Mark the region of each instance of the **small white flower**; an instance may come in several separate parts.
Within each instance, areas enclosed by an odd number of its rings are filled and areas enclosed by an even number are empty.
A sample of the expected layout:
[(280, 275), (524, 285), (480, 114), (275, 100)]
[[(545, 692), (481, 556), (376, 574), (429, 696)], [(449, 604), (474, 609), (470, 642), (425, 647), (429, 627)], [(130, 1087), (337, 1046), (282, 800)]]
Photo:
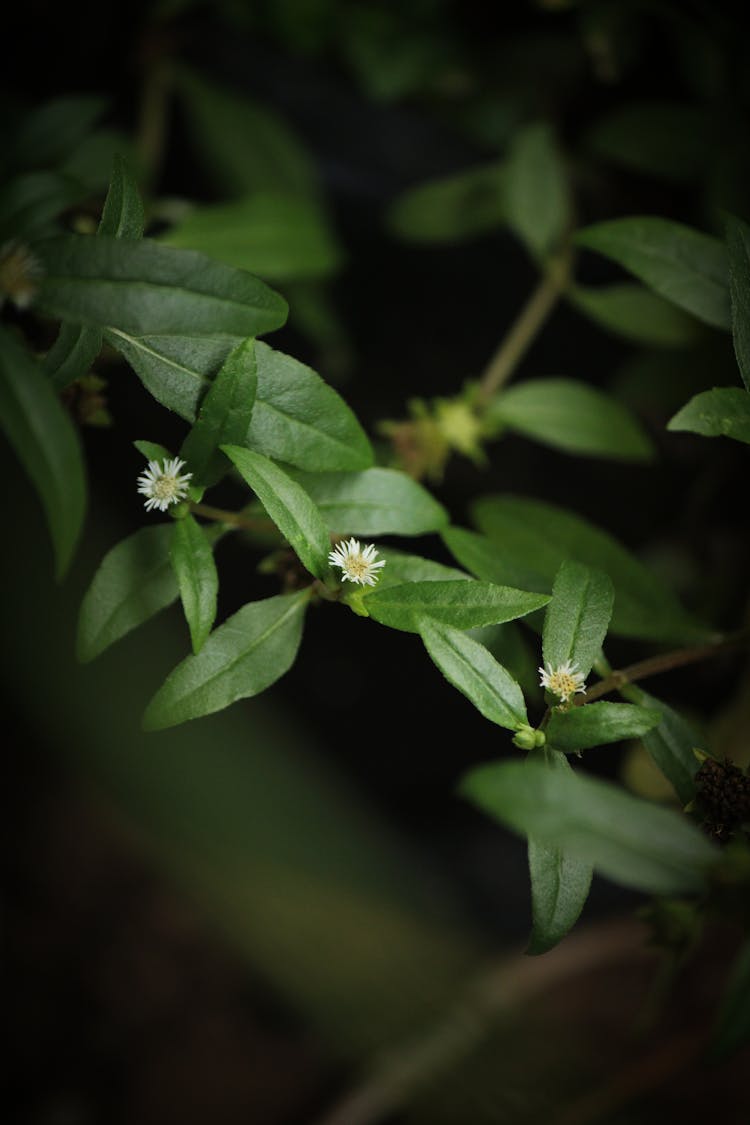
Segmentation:
[(147, 497), (145, 504), (146, 511), (157, 507), (162, 512), (167, 510), (171, 504), (176, 504), (185, 499), (192, 473), (179, 474), (186, 463), (179, 458), (175, 458), (161, 462), (153, 460), (149, 461), (147, 469), (138, 478), (138, 492)]
[(363, 547), (358, 540), (352, 538), (341, 543), (328, 555), (329, 564), (341, 568), (343, 580), (348, 580), (358, 584), (374, 586), (379, 578), (378, 571), (385, 565), (386, 560), (376, 560), (378, 553), (372, 543)]
[(554, 669), (548, 660), (545, 666), (538, 669), (541, 676), (540, 685), (554, 694), (563, 702), (567, 702), (573, 694), (586, 692), (585, 681), (585, 676), (577, 670), (577, 664), (567, 661)]

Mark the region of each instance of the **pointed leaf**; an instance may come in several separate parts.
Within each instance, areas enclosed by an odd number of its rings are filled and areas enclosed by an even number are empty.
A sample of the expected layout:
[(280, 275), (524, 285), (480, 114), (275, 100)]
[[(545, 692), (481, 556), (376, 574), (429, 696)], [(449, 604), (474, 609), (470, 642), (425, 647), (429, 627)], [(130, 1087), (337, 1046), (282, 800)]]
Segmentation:
[(630, 685), (622, 691), (629, 699), (645, 708), (660, 712), (660, 722), (642, 735), (642, 743), (660, 770), (671, 783), (682, 804), (687, 805), (695, 796), (694, 778), (700, 764), (694, 753), (695, 749), (706, 749), (705, 741), (680, 714), (663, 702), (634, 685)]
[(180, 456), (187, 462), (195, 484), (210, 486), (218, 481), (229, 467), (225, 457), (218, 452), (220, 444), (234, 444), (242, 441), (248, 429), (255, 401), (257, 385), (257, 370), (254, 338), (249, 338), (231, 353), (208, 388), (201, 404), (197, 420), (183, 443)]
[(199, 652), (210, 633), (216, 616), (218, 585), (218, 576), (211, 546), (202, 529), (193, 517), (189, 515), (175, 521), (173, 537), (170, 545), (170, 560), (176, 577), (185, 615), (190, 631), (193, 653)]
[(189, 656), (176, 667), (151, 701), (144, 716), (144, 725), (147, 730), (158, 730), (221, 710), (237, 700), (257, 695), (279, 679), (293, 664), (301, 639), (304, 614), (309, 596), (306, 590), (290, 595), (282, 595), (246, 605), (211, 634), (198, 655)]
[(468, 629), (518, 618), (546, 604), (550, 597), (488, 583), (460, 580), (456, 581), (420, 581), (376, 590), (366, 594), (364, 601), (369, 614), (376, 620), (393, 628), (418, 633), (421, 617), (428, 616), (443, 624), (460, 629)]
[(750, 393), (739, 387), (714, 388), (714, 389), (697, 394), (671, 418), (667, 426), (670, 431), (687, 431), (710, 437), (724, 436), (746, 443), (750, 443)]
[(712, 326), (726, 329), (730, 328), (727, 254), (719, 240), (676, 222), (654, 217), (630, 217), (599, 223), (577, 232), (574, 240), (579, 245), (596, 251), (618, 263), (666, 299)]
[(505, 205), (507, 223), (535, 255), (542, 257), (554, 249), (563, 237), (570, 220), (570, 198), (568, 180), (552, 131), (546, 124), (528, 125), (516, 135), (511, 144), (506, 165)]
[(268, 514), (296, 552), (303, 564), (314, 576), (321, 578), (327, 573), (330, 548), (330, 537), (321, 516), (312, 500), (297, 483), (269, 459), (255, 452), (238, 446), (222, 445), (222, 450), (230, 459), (244, 479), (254, 491)]
[(145, 216), (143, 204), (136, 180), (122, 155), (116, 154), (113, 161), (112, 174), (98, 230), (98, 235), (130, 240), (139, 240), (143, 235), (145, 224)]
[(8, 331), (0, 328), (0, 423), (24, 468), (35, 487), (44, 509), (54, 548), (58, 579), (64, 575), (69, 565), (82, 527), (86, 504), (86, 484), (84, 464), (77, 434), (69, 417), (60, 404), (40, 365)]
[[(589, 863), (572, 857), (556, 846), (542, 843), (530, 836), (528, 840), (528, 859), (531, 887), (532, 911), (532, 928), (526, 953), (533, 955), (542, 954), (555, 946), (569, 931), (578, 919), (588, 896), (593, 870)], [(572, 770), (565, 756), (553, 750), (546, 749), (538, 752), (532, 751), (531, 758), (542, 762), (549, 771), (560, 773)]]
[(137, 440), (133, 442), (134, 447), (140, 452), (147, 461), (159, 461), (170, 460), (173, 455), (171, 451), (161, 444), (144, 440)]
[(543, 658), (545, 663), (557, 667), (568, 662), (575, 664), (578, 672), (587, 677), (600, 652), (611, 619), (614, 597), (612, 582), (606, 574), (566, 559), (558, 571), (553, 585), (552, 599), (546, 609), (543, 633)]
[(750, 225), (731, 215), (726, 219), (726, 237), (729, 259), (729, 287), (731, 303), (731, 320), (735, 354), (746, 389), (750, 392)]
[(295, 474), (295, 478), (313, 499), (331, 531), (364, 536), (395, 534), (414, 536), (437, 530), (448, 523), (448, 513), (420, 484), (402, 472), (385, 468), (370, 468), (358, 473), (339, 473)]
[(419, 632), (431, 658), (449, 682), (469, 699), (484, 717), (512, 731), (528, 723), (525, 704), (521, 688), (511, 675), (483, 646), (463, 632), (425, 616), (419, 622)]
[(529, 836), (547, 846), (561, 848), (573, 858), (593, 862), (594, 868), (614, 881), (640, 890), (667, 895), (699, 892), (705, 887), (707, 870), (720, 854), (699, 829), (681, 814), (634, 797), (614, 785), (579, 774), (553, 773), (539, 761), (497, 763), (475, 769), (462, 781), (461, 792), (490, 815), (518, 833)]
[(546, 731), (549, 744), (563, 753), (569, 753), (627, 739), (641, 737), (659, 725), (661, 712), (632, 704), (622, 704), (606, 702), (594, 702), (572, 707), (566, 711), (553, 710)]

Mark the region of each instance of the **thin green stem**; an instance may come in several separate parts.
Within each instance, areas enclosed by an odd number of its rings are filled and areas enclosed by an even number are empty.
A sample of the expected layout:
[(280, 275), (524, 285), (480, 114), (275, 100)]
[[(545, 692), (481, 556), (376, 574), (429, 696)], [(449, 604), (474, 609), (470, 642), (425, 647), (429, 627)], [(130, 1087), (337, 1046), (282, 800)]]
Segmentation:
[(561, 258), (549, 263), (546, 272), (507, 333), (481, 376), (476, 404), (479, 410), (484, 409), (495, 393), (509, 380), (518, 364), (546, 321), (566, 286), (569, 279), (572, 265), (572, 255), (568, 252)]

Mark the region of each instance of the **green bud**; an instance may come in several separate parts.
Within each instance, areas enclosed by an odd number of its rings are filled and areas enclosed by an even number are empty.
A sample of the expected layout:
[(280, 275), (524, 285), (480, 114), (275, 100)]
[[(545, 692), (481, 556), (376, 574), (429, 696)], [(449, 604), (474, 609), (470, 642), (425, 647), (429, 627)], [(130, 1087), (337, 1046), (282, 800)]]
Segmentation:
[[(545, 738), (543, 732), (539, 732), (527, 724), (519, 728), (513, 737), (513, 743), (519, 748), (525, 750), (530, 750), (540, 745), (544, 744)], [(542, 743), (537, 742), (537, 735), (541, 735)]]

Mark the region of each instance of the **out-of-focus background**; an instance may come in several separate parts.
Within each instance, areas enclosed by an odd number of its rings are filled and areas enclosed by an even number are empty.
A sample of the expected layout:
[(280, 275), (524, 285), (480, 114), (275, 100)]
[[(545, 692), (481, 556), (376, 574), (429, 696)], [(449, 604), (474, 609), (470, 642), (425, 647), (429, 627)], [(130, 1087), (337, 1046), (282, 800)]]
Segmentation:
[[(548, 956), (523, 958), (530, 905), (524, 845), (460, 801), (454, 789), (467, 768), (509, 752), (509, 741), (443, 681), (414, 638), (341, 613), (312, 612), (298, 665), (261, 698), (168, 732), (143, 734), (139, 717), (158, 684), (187, 651), (186, 629), (174, 607), (84, 667), (73, 657), (79, 600), (104, 552), (145, 520), (133, 482), (142, 465), (133, 438), (177, 444), (183, 425), (152, 401), (130, 371), (103, 356), (109, 428), (83, 427), (93, 493), (85, 539), (71, 576), (58, 588), (37, 502), (3, 444), (4, 513), (2, 678), (6, 753), (3, 828), (7, 1120), (26, 1125), (295, 1125), (308, 1122), (527, 1123), (745, 1121), (749, 1112), (741, 1061), (704, 1065), (700, 1051), (723, 981), (732, 934), (711, 930), (699, 956), (672, 978), (635, 912), (642, 900), (597, 879), (579, 931)], [(394, 218), (394, 202), (415, 185), (502, 158), (517, 126), (540, 118), (553, 124), (568, 155), (581, 223), (616, 215), (658, 214), (712, 230), (727, 206), (747, 218), (747, 69), (730, 6), (631, 2), (486, 4), (407, 0), (398, 5), (319, 0), (54, 6), (30, 1), (7, 18), (4, 119), (61, 94), (102, 94), (111, 136), (87, 156), (93, 200), (122, 134), (132, 147), (157, 235), (190, 203), (215, 204), (236, 196), (198, 121), (216, 89), (278, 115), (310, 154), (331, 239), (329, 261), (256, 270), (290, 298), (292, 321), (270, 342), (311, 364), (336, 386), (374, 436), (383, 420), (405, 417), (408, 398), (454, 394), (478, 376), (537, 279), (522, 245), (502, 228), (419, 239)], [(736, 382), (730, 340), (706, 328), (687, 346), (646, 348), (609, 333), (562, 305), (524, 360), (520, 376), (567, 375), (612, 390), (640, 414), (658, 448), (658, 461), (645, 467), (576, 459), (510, 435), (491, 448), (487, 467), (455, 456), (434, 491), (462, 525), (473, 497), (505, 490), (566, 505), (614, 533), (670, 581), (691, 608), (721, 628), (741, 617), (748, 562), (747, 511), (734, 486), (748, 471), (742, 445), (664, 433), (664, 423), (696, 389)], [(658, 693), (711, 729), (723, 752), (746, 764), (747, 677), (737, 657), (662, 677)], [(218, 548), (222, 617), (275, 586), (256, 572), (258, 553), (234, 538)], [(605, 751), (594, 769), (668, 801), (636, 746)], [(593, 257), (580, 263), (585, 281), (612, 281), (618, 271)], [(159, 83), (179, 62), (185, 96), (162, 98)], [(614, 665), (643, 656), (642, 647), (620, 641), (609, 654)], [(636, 106), (635, 126), (608, 143), (617, 115)], [(438, 541), (427, 536), (415, 549), (447, 562)], [(671, 106), (670, 128), (642, 107)]]

